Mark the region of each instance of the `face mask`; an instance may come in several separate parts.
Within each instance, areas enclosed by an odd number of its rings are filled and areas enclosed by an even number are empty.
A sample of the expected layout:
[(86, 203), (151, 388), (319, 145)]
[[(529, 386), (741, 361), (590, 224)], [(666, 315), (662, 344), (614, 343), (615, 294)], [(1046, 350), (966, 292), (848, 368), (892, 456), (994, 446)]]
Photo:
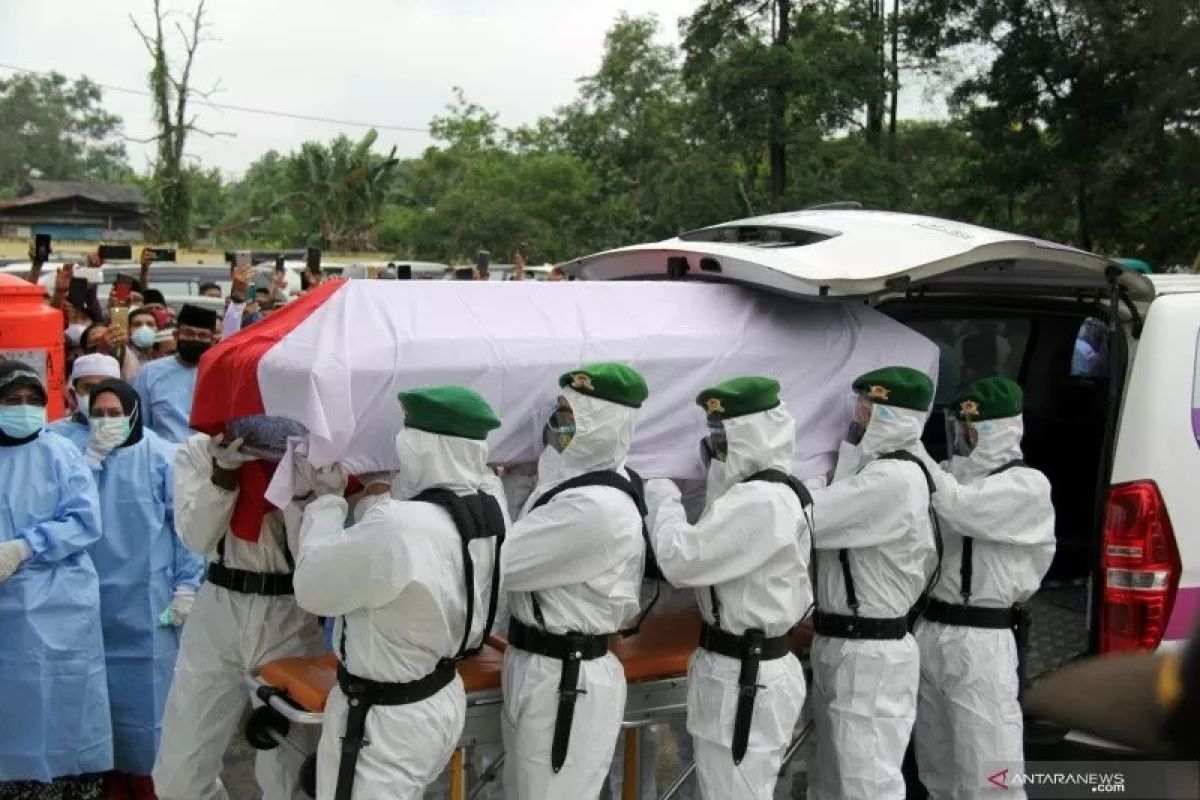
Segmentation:
[(700, 443), (701, 461), (706, 471), (713, 461), (725, 462), (728, 455), (728, 448), (726, 434), (723, 424), (710, 422), (708, 426), (708, 435)]
[(0, 431), (15, 439), (23, 439), (32, 436), (46, 426), (46, 407), (30, 405), (19, 405), (17, 406), (0, 406)]
[(203, 342), (191, 340), (183, 340), (178, 342), (176, 352), (179, 357), (184, 363), (192, 365), (197, 365), (201, 357), (211, 346), (211, 342)]
[(151, 349), (155, 344), (157, 337), (157, 331), (148, 327), (138, 327), (131, 332), (130, 338), (135, 347), (144, 350)]
[(955, 426), (953, 445), (952, 444), (953, 454), (965, 458), (970, 456), (974, 449), (974, 446), (970, 440), (966, 424), (959, 422)]
[(77, 415), (86, 419), (90, 405), (90, 395), (87, 393), (79, 393), (72, 390), (72, 393), (75, 399)]
[(91, 444), (94, 449), (106, 454), (123, 443), (128, 439), (131, 431), (131, 417), (121, 416), (123, 417), (96, 417), (89, 420), (91, 432)]
[(543, 433), (543, 441), (545, 445), (550, 447), (559, 453), (563, 452), (573, 439), (576, 432), (573, 415), (570, 411), (558, 407), (550, 416)]

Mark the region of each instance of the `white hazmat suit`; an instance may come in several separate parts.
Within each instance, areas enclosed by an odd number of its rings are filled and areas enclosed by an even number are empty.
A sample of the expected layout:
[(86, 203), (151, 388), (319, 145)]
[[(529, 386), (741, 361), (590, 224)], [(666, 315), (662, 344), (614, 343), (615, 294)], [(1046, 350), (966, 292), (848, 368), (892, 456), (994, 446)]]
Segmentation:
[[(818, 612), (851, 615), (839, 552), (845, 549), (859, 604), (858, 615), (870, 619), (904, 618), (920, 596), (936, 564), (936, 549), (929, 513), (929, 492), (926, 477), (916, 464), (878, 457), (900, 450), (923, 454), (920, 439), (927, 413), (875, 403), (864, 437), (858, 446), (842, 445), (833, 484), (813, 491)], [(852, 639), (816, 634), (812, 646), (813, 687), (812, 702), (816, 739), (810, 769), (809, 800), (901, 800), (906, 794), (901, 768), (914, 723), (919, 675), (917, 646), (911, 634), (899, 639)]]
[[(527, 502), (525, 516), (513, 524), (502, 553), (502, 572), (513, 618), (528, 626), (538, 626), (530, 593), (536, 592), (549, 633), (612, 634), (637, 614), (644, 566), (642, 519), (633, 501), (621, 490), (601, 485), (569, 489), (534, 511), (527, 510), (544, 493), (565, 480), (595, 471), (624, 469), (637, 410), (580, 393), (568, 387), (560, 391), (572, 408), (576, 431), (569, 445), (560, 453), (548, 446), (539, 458), (537, 486)], [(606, 777), (624, 712), (626, 684), (623, 668), (613, 653), (580, 662), (577, 699), (569, 747), (561, 771), (554, 773), (551, 763), (553, 734), (559, 701), (559, 685), (563, 661), (509, 646), (504, 658), (502, 728), (506, 755), (504, 781), (508, 797), (523, 800), (590, 800), (598, 796)]]
[[(228, 796), (219, 779), (224, 754), (248, 701), (245, 675), (262, 664), (281, 658), (319, 655), (325, 648), (317, 618), (299, 607), (293, 595), (266, 596), (232, 591), (208, 582), (202, 584), (183, 632), (163, 721), (163, 734), (153, 776), (159, 800), (227, 800)], [(179, 447), (175, 464), (175, 523), (180, 538), (192, 551), (216, 560), (219, 543), (223, 542), (223, 562), (228, 568), (260, 573), (288, 573), (287, 527), (299, 525), (298, 508), (270, 512), (264, 518), (257, 543), (236, 537), (229, 529), (239, 491), (222, 489), (212, 483), (213, 467), (208, 435), (196, 434)], [(297, 785), (297, 778), (284, 759), (285, 747), (257, 753), (255, 773), (265, 800), (305, 797)]]
[[(433, 503), (410, 501), (428, 488), (446, 489), (461, 497), (483, 491), (495, 498), (505, 518), (503, 492), (498, 478), (486, 468), (487, 442), (405, 428), (396, 439), (401, 468), (393, 484), (393, 497), (363, 498), (355, 511), (358, 523), (343, 531), (349, 506), (339, 494), (315, 498), (304, 511), (295, 577), (297, 602), (314, 614), (338, 617), (333, 634), (336, 647), (345, 631), (344, 667), (356, 676), (385, 683), (410, 683), (431, 674), (440, 661), (458, 654), (467, 620), (467, 597), (460, 534), (448, 512)], [(358, 800), (419, 798), (446, 765), (461, 735), (466, 713), (466, 696), (458, 675), (431, 697), (405, 705), (373, 705), (365, 722), (365, 745), (359, 754), (352, 797)], [(334, 798), (348, 709), (346, 694), (336, 685), (328, 698), (317, 763), (318, 798)], [(490, 597), (496, 539), (474, 539), (469, 546), (474, 566), (474, 602), (468, 648), (482, 641)]]
[[(798, 495), (785, 484), (744, 480), (768, 468), (788, 473), (794, 458), (795, 421), (782, 404), (774, 409), (723, 420), (728, 450), (727, 461), (713, 460), (708, 471), (707, 507), (695, 525), (687, 523), (678, 488), (668, 480), (651, 480), (646, 485), (649, 525), (655, 553), (665, 578), (676, 587), (695, 587), (705, 623), (740, 636), (750, 629), (759, 629), (768, 637), (783, 637), (799, 621), (813, 599), (808, 577), (810, 534)], [(739, 692), (740, 660), (700, 648), (693, 654), (688, 671), (688, 730), (692, 737), (700, 789), (705, 800), (771, 799), (780, 765), (800, 714), (806, 692), (802, 667), (794, 655), (761, 660), (746, 752), (739, 765), (734, 763), (732, 745)], [(708, 586), (714, 590), (719, 602), (719, 620), (715, 615)]]
[[(1055, 553), (1055, 519), (1050, 484), (1043, 474), (1024, 465), (1012, 465), (1021, 458), (1022, 421), (1020, 416), (974, 423), (979, 439), (969, 458), (955, 457), (948, 463), (948, 474), (935, 467), (934, 508), (940, 520), (945, 546), (940, 579), (930, 594), (936, 601), (963, 604), (963, 568), (964, 536), (973, 540), (969, 606), (1004, 610), (1028, 600), (1038, 589)], [(1017, 646), (1012, 630), (972, 627), (922, 620), (915, 631), (920, 653), (920, 690), (915, 739), (920, 777), (933, 800), (1026, 796), (1023, 788), (990, 789), (983, 768), (986, 762), (1023, 762), (1023, 716), (1018, 700)]]

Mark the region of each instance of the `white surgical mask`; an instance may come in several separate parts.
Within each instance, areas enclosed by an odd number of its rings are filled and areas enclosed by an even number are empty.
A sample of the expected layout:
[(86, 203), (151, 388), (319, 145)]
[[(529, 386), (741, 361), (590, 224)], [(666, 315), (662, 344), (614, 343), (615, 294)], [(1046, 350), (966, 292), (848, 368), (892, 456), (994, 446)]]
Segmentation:
[(123, 443), (129, 437), (131, 429), (131, 419), (127, 416), (120, 417), (94, 417), (89, 420), (91, 432), (90, 448), (104, 454), (108, 453)]
[(87, 393), (82, 393), (72, 390), (72, 394), (74, 395), (77, 413), (83, 417), (87, 418), (90, 405), (90, 395)]

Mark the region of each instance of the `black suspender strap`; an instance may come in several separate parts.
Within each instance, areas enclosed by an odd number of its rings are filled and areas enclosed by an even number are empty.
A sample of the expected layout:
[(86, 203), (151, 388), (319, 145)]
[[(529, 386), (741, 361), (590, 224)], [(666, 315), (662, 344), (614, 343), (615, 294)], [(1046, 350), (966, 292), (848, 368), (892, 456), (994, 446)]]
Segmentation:
[(973, 561), (973, 538), (964, 536), (962, 546), (960, 569), (961, 592), (964, 606), (969, 605), (970, 598), (972, 593)]
[(936, 492), (936, 485), (925, 463), (917, 456), (906, 450), (897, 450), (880, 456), (876, 460), (898, 460), (913, 464), (919, 468), (925, 480), (928, 492), (928, 515), (934, 539), (936, 558), (935, 567), (917, 601), (909, 612), (908, 616), (910, 630), (928, 603), (930, 593), (940, 578), (944, 547), (939, 521), (933, 506), (933, 496)]
[(721, 627), (720, 603), (714, 586), (708, 586), (709, 591), (711, 611), (714, 621), (714, 627), (719, 630)]
[(838, 555), (844, 582), (848, 605), (853, 616), (857, 617), (859, 614), (859, 604), (849, 558), (849, 550), (844, 548), (838, 551)]
[[(633, 470), (626, 468), (627, 478), (614, 470), (603, 470), (586, 473), (559, 483), (540, 496), (529, 508), (528, 514), (545, 505), (562, 493), (569, 490), (593, 486), (614, 488), (628, 495), (635, 505), (642, 520), (642, 534), (647, 562), (644, 574), (654, 581), (654, 594), (648, 605), (639, 614), (632, 625), (617, 632), (622, 636), (627, 637), (638, 633), (644, 620), (659, 600), (662, 575), (655, 560), (648, 530), (645, 521), (648, 511), (645, 504), (642, 478)], [(546, 626), (537, 592), (529, 592), (534, 619), (544, 631)]]
[[(964, 536), (963, 541), (960, 565), (960, 580), (963, 605), (968, 605), (972, 594), (973, 562), (973, 538)], [(1023, 460), (1015, 458), (989, 473), (989, 477), (997, 475), (1014, 468), (1027, 466)]]
[[(445, 488), (431, 488), (414, 497), (412, 502), (427, 502), (438, 506), (449, 514), (459, 534), (466, 592), (466, 620), (463, 635), (457, 653), (448, 660), (456, 662), (478, 654), (494, 623), (498, 596), (500, 562), (505, 533), (503, 516), (497, 500), (487, 492), (481, 491), (463, 497)], [(475, 567), (470, 548), (471, 541), (491, 538), (496, 540), (493, 561), (492, 578), (484, 629), (477, 645), (469, 646), (475, 615)]]

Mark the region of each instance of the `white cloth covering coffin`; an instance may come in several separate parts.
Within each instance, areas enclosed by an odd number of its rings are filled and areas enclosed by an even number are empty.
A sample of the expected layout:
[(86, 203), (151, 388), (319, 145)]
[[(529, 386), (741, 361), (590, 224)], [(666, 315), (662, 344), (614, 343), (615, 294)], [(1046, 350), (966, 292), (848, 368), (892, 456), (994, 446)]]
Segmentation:
[[(937, 378), (938, 350), (927, 338), (860, 303), (800, 300), (731, 285), (660, 282), (408, 282), (348, 281), (261, 357), (256, 367), (264, 412), (301, 421), (311, 433), (307, 456), (318, 467), (340, 461), (354, 474), (396, 469), (394, 439), (402, 423), (396, 394), (414, 386), (449, 384), (469, 385), (486, 397), (505, 424), (489, 438), (491, 463), (532, 462), (544, 415), (557, 396), (557, 377), (584, 362), (624, 361), (643, 373), (651, 394), (640, 412), (629, 464), (646, 477), (700, 478), (699, 441), (704, 434), (703, 417), (693, 400), (703, 388), (738, 375), (766, 374), (781, 381), (781, 395), (799, 423), (794, 472), (803, 478), (829, 470), (849, 420), (848, 395), (855, 376), (887, 365), (911, 366)], [(280, 504), (290, 497), (291, 469), (279, 469), (267, 497)]]

